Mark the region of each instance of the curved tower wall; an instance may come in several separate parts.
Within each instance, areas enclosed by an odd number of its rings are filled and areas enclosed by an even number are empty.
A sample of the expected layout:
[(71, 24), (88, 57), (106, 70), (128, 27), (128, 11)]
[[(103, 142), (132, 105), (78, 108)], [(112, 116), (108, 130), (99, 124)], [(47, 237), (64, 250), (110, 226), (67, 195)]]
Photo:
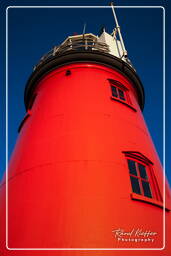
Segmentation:
[[(20, 128), (19, 137), (9, 165), (8, 200), (8, 247), (13, 248), (122, 248), (128, 247), (139, 248), (163, 248), (163, 223), (162, 194), (163, 179), (162, 168), (151, 139), (139, 106), (137, 91), (131, 80), (117, 70), (108, 66), (90, 61), (84, 61), (73, 64), (67, 64), (50, 72), (40, 79), (32, 95), (25, 120)], [(146, 161), (151, 169), (150, 174), (153, 181), (151, 190), (156, 194), (155, 198), (149, 198), (133, 193), (128, 165), (128, 159), (135, 160), (140, 163)], [(143, 242), (119, 241), (116, 233), (116, 229), (122, 229), (127, 232), (133, 229), (138, 230), (156, 232), (153, 242)], [(126, 102), (112, 96), (111, 86), (117, 81), (119, 90), (123, 86), (127, 98)], [(111, 255), (124, 255), (123, 251), (113, 251)], [(1, 210), (1, 219), (5, 217), (4, 205)], [(168, 200), (169, 193), (167, 188), (166, 196)], [(167, 211), (166, 218), (171, 214)], [(11, 255), (18, 255), (10, 251)], [(130, 252), (125, 255), (134, 255)], [(147, 255), (145, 251), (141, 255)], [(2, 189), (6, 187), (2, 184)]]

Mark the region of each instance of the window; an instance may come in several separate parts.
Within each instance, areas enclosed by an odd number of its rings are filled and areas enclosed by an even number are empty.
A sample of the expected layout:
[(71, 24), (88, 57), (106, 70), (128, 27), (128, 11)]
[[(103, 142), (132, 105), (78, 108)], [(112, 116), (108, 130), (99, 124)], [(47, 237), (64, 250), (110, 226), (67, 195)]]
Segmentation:
[(112, 85), (111, 84), (112, 96), (120, 99), (125, 101), (126, 99), (125, 98), (125, 94), (123, 90), (117, 88), (116, 86)]
[(130, 182), (132, 190), (132, 198), (135, 199), (143, 201), (148, 201), (148, 202), (156, 204), (154, 201), (158, 202), (156, 201), (162, 202), (162, 198), (156, 177), (155, 177), (153, 169), (153, 163), (146, 157), (142, 154), (138, 152), (134, 151), (124, 151), (123, 153), (125, 154), (127, 162), (128, 169), (128, 173), (130, 178)]
[(128, 160), (128, 165), (130, 177), (132, 188), (133, 192), (137, 194), (138, 194), (151, 198), (153, 197), (152, 194), (149, 177), (148, 178), (147, 171), (148, 167), (143, 164), (140, 163), (136, 161), (129, 159)]
[(111, 99), (119, 102), (129, 107), (133, 110), (136, 111), (136, 110), (132, 105), (132, 103), (130, 99), (129, 92), (128, 88), (126, 87), (118, 81), (112, 79), (108, 79), (111, 89)]

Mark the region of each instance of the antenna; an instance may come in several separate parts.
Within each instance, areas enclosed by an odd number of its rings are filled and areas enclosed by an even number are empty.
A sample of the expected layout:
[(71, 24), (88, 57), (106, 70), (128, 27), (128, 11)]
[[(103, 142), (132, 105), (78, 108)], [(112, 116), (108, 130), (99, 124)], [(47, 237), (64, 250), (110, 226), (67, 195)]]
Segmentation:
[(86, 27), (86, 23), (84, 23), (83, 32), (83, 36), (85, 33)]
[(118, 23), (118, 22), (114, 8), (114, 6), (113, 2), (110, 3), (112, 10), (113, 14), (116, 25), (116, 28), (113, 32), (113, 36), (117, 37), (116, 36), (116, 32), (118, 32), (119, 37), (121, 44), (121, 46), (123, 51), (123, 55), (126, 59), (127, 57), (127, 52), (125, 48), (124, 42), (122, 36), (119, 24)]

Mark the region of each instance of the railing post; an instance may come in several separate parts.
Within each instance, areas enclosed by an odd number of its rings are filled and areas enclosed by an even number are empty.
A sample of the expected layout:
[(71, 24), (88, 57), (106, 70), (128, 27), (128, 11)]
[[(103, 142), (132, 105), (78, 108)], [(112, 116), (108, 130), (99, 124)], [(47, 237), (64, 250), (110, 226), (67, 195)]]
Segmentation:
[(53, 51), (52, 55), (55, 56), (57, 48), (56, 45), (53, 49)]
[(73, 40), (69, 39), (70, 45), (71, 50), (72, 48), (72, 41)]
[(88, 48), (87, 39), (85, 39), (85, 50), (89, 49)]

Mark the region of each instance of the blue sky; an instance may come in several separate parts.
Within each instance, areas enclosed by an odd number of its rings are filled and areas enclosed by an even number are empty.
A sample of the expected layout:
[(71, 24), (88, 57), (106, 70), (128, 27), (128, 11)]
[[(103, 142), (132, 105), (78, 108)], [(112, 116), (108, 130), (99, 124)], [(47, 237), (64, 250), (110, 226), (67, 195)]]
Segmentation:
[[(112, 12), (109, 8), (64, 8), (37, 9), (33, 8), (11, 8), (8, 12), (9, 30), (8, 39), (8, 52), (9, 56), (8, 61), (8, 77), (9, 81), (8, 88), (8, 143), (9, 157), (15, 145), (18, 127), (25, 114), (24, 101), (24, 89), (27, 80), (32, 71), (33, 67), (45, 53), (49, 51), (53, 46), (61, 43), (66, 37), (75, 33), (82, 34), (84, 22), (87, 24), (86, 31), (97, 35), (102, 26), (106, 27), (107, 32), (111, 32), (115, 24), (113, 19)], [(116, 10), (125, 43), (129, 56), (141, 79), (145, 90), (145, 101), (144, 116), (161, 161), (163, 161), (163, 51), (163, 42), (162, 38), (163, 34), (163, 12), (162, 8), (121, 8)], [(108, 6), (108, 1), (46, 1), (26, 0), (10, 1), (6, 0), (1, 2), (1, 43), (0, 41), (2, 59), (5, 61), (5, 8), (10, 5), (54, 5), (58, 6), (63, 5), (77, 5)], [(0, 136), (1, 143), (0, 148), (0, 179), (5, 169), (5, 64), (3, 69), (0, 70), (1, 83), (1, 104), (0, 115), (1, 119), (0, 126), (1, 131)], [(169, 58), (166, 58), (166, 171), (168, 178), (171, 184), (171, 172), (169, 168), (171, 163), (169, 155), (169, 145), (170, 137), (169, 132), (171, 123), (169, 117), (169, 91), (170, 93), (169, 83), (170, 79), (169, 75)], [(162, 1), (148, 0), (143, 1), (139, 0), (126, 1), (116, 0), (116, 5), (139, 5), (143, 6), (150, 5), (162, 6), (166, 7), (166, 56), (169, 56), (170, 50), (168, 46), (170, 41), (170, 35), (168, 29), (168, 19), (169, 7), (166, 0)]]

